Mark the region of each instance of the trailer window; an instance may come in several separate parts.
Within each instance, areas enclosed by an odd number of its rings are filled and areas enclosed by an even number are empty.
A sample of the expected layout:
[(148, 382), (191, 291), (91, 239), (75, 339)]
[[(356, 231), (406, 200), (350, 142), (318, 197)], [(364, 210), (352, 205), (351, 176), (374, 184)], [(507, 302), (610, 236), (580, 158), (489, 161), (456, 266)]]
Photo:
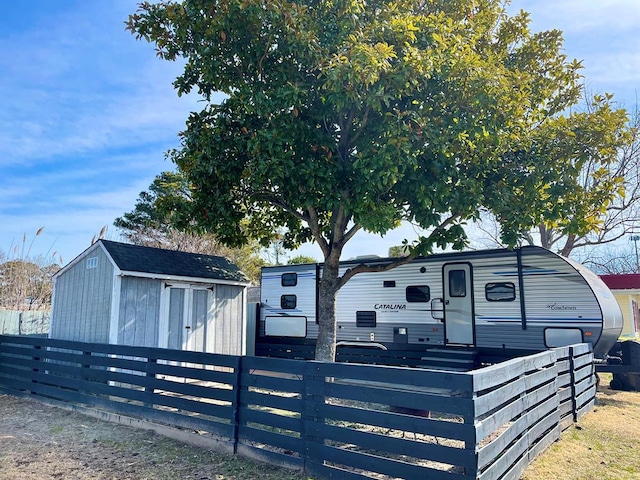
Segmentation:
[(376, 319), (376, 311), (356, 311), (356, 327), (376, 327), (377, 324)]
[(281, 277), (281, 286), (286, 287), (296, 286), (297, 284), (297, 273), (284, 273)]
[(282, 295), (281, 298), (281, 308), (284, 309), (295, 309), (297, 305), (297, 296), (295, 295)]
[(505, 282), (501, 283), (489, 283), (485, 285), (485, 296), (488, 301), (497, 302), (501, 302), (514, 301), (516, 297), (515, 288), (515, 284), (510, 282)]
[(394, 281), (383, 281), (383, 287), (386, 288), (396, 287), (396, 282)]
[(406, 302), (430, 302), (430, 290), (429, 286), (423, 285), (421, 286), (410, 286), (406, 287)]
[(466, 274), (465, 270), (449, 270), (449, 297), (466, 297)]

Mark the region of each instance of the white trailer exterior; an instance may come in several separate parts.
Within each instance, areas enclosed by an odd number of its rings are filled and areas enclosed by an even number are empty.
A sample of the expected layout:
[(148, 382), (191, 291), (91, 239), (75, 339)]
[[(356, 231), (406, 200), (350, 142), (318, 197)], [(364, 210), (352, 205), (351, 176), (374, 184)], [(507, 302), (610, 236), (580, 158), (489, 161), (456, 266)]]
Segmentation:
[[(620, 308), (608, 287), (593, 273), (580, 264), (539, 247), (528, 246), (513, 250), (501, 249), (434, 255), (418, 259), (385, 272), (363, 273), (354, 276), (338, 293), (336, 307), (338, 345), (354, 345), (393, 350), (458, 346), (469, 347), (490, 353), (512, 355), (583, 342), (591, 343), (597, 356), (605, 356), (620, 334), (623, 322)], [(279, 338), (314, 340), (317, 336), (316, 309), (321, 264), (264, 267), (262, 274), (259, 334), (262, 341)], [(389, 263), (389, 259), (342, 261), (341, 272), (361, 263)]]

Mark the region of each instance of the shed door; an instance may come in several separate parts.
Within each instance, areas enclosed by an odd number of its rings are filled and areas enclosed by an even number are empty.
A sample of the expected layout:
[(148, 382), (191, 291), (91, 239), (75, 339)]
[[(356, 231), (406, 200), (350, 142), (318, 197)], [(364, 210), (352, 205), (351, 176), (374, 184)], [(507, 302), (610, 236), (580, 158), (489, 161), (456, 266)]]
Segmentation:
[(214, 329), (210, 325), (213, 297), (211, 291), (200, 288), (178, 287), (171, 287), (169, 295), (168, 342), (168, 348), (204, 352), (213, 350), (207, 348), (214, 344)]
[(182, 350), (186, 349), (185, 341), (186, 335), (184, 334), (185, 318), (185, 311), (186, 289), (171, 287), (169, 295), (168, 334), (168, 340), (167, 344), (168, 348)]
[(474, 321), (472, 275), (471, 265), (467, 263), (447, 264), (443, 266), (444, 295), (444, 314), (446, 344), (474, 345)]
[(214, 329), (209, 327), (208, 322), (210, 307), (209, 308), (210, 299), (208, 290), (191, 290), (190, 320), (189, 324), (184, 324), (187, 331), (187, 349), (192, 351), (207, 352), (207, 343), (213, 341)]

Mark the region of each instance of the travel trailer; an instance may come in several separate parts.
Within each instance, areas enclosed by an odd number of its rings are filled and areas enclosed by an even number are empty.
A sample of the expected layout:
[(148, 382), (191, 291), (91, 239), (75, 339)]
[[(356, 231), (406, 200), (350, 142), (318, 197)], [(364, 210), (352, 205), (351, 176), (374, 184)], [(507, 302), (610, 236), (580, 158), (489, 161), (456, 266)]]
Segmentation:
[[(580, 264), (539, 247), (528, 246), (512, 250), (503, 249), (440, 254), (417, 258), (409, 263), (383, 272), (357, 274), (339, 290), (336, 303), (337, 346), (377, 348), (383, 350), (416, 350), (453, 347), (463, 347), (489, 354), (514, 356), (582, 342), (592, 343), (595, 356), (603, 358), (618, 339), (623, 325), (622, 313), (612, 293), (599, 277)], [(262, 269), (261, 299), (257, 342), (270, 342), (314, 343), (318, 330), (316, 311), (321, 263), (266, 267)], [(358, 264), (388, 263), (392, 259), (356, 259), (340, 262), (341, 273)]]

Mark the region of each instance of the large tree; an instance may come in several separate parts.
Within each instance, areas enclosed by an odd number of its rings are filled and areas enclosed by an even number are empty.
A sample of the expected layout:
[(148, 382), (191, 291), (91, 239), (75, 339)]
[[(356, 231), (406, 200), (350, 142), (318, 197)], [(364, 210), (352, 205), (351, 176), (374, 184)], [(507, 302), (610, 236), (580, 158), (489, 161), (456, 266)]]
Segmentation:
[[(513, 199), (525, 188), (546, 188), (527, 181), (532, 157), (523, 158), (517, 153), (530, 148), (530, 131), (552, 120), (561, 129), (562, 112), (580, 99), (579, 62), (569, 62), (561, 52), (562, 38), (559, 30), (532, 34), (526, 12), (508, 18), (502, 0), (238, 0), (186, 0), (182, 2), (141, 3), (139, 11), (129, 17), (128, 28), (139, 37), (155, 43), (159, 57), (169, 60), (185, 58), (184, 72), (173, 82), (179, 95), (195, 90), (205, 99), (203, 110), (190, 114), (180, 149), (169, 153), (192, 190), (189, 201), (174, 205), (177, 225), (212, 231), (224, 242), (239, 244), (249, 238), (267, 239), (280, 228), (285, 228), (283, 241), (286, 248), (311, 240), (318, 244), (324, 257), (319, 289), (317, 359), (332, 361), (335, 356), (335, 300), (338, 289), (357, 273), (382, 267), (362, 264), (339, 275), (339, 261), (346, 243), (361, 230), (382, 234), (408, 219), (431, 232), (408, 247), (409, 254), (383, 267), (389, 269), (437, 246), (463, 247), (466, 241), (462, 222), (478, 216), (482, 207), (505, 214), (505, 199)], [(523, 218), (561, 218), (566, 208), (549, 208), (549, 202), (518, 203)], [(563, 163), (550, 160), (543, 165), (552, 183), (573, 173)], [(512, 244), (522, 229), (520, 222), (506, 222), (502, 235)], [(210, 101), (216, 91), (227, 95), (219, 105)]]

